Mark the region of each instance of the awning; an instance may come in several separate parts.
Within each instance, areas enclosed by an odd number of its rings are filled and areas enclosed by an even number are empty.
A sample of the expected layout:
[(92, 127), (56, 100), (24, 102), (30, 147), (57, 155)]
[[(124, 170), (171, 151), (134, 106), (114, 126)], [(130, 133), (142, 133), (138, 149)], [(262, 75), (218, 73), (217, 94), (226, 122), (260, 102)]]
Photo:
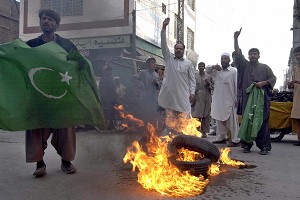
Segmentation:
[(139, 48), (136, 48), (137, 53), (141, 55), (139, 56), (137, 56), (141, 59), (145, 60), (151, 57), (152, 57), (156, 59), (156, 64), (163, 67), (165, 66), (165, 63), (162, 57), (156, 55), (152, 53)]

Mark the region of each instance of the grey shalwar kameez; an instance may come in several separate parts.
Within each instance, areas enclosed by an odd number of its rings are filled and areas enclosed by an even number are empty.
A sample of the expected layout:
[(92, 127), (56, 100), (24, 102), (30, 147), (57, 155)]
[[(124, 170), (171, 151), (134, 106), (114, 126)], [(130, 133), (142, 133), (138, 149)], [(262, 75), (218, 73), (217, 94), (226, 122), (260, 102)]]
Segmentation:
[(158, 107), (158, 94), (160, 86), (161, 85), (159, 76), (157, 72), (148, 69), (144, 69), (139, 72), (133, 76), (133, 79), (138, 91), (137, 90), (138, 99), (136, 107), (137, 109), (136, 113), (138, 118), (142, 119), (143, 121), (152, 123), (155, 126), (157, 122), (159, 116)]
[(202, 73), (197, 72), (195, 75), (196, 82), (195, 97), (195, 102), (193, 106), (192, 107), (192, 116), (201, 120), (201, 132), (204, 133), (209, 133), (210, 129), (210, 118), (211, 106), (212, 96), (211, 92), (212, 88), (212, 80), (211, 76), (204, 72)]
[[(259, 149), (263, 149), (265, 146), (270, 152), (271, 148), (271, 144), (269, 132), (269, 123), (268, 123), (270, 112), (270, 105), (271, 91), (274, 86), (276, 82), (276, 78), (272, 70), (268, 65), (257, 62), (256, 63), (252, 63), (246, 60), (242, 54), (235, 54), (235, 60), (236, 66), (238, 70), (238, 76), (240, 81), (240, 85), (238, 87), (238, 110), (241, 110), (242, 114), (243, 114), (246, 106), (249, 94), (246, 93), (246, 89), (254, 82), (267, 81), (269, 84), (263, 88), (264, 92), (264, 111), (263, 122), (261, 128), (258, 133), (255, 141), (256, 145)], [(250, 149), (254, 143), (249, 144), (242, 141), (242, 146)]]

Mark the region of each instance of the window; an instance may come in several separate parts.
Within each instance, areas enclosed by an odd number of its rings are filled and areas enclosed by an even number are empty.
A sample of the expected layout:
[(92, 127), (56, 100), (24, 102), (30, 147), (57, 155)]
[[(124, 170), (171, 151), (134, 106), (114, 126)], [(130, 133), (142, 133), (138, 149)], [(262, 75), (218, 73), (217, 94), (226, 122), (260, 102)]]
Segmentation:
[(166, 6), (163, 2), (162, 4), (162, 11), (165, 15), (166, 13)]
[(194, 33), (191, 29), (187, 28), (187, 49), (195, 50), (194, 49)]
[(194, 12), (195, 10), (195, 0), (187, 0), (187, 4)]
[(177, 39), (177, 34), (178, 34), (177, 32), (178, 28), (177, 30), (177, 25), (178, 15), (176, 14), (174, 14), (174, 38)]
[(41, 0), (41, 9), (51, 9), (55, 11), (61, 16), (82, 16), (83, 14), (83, 0)]

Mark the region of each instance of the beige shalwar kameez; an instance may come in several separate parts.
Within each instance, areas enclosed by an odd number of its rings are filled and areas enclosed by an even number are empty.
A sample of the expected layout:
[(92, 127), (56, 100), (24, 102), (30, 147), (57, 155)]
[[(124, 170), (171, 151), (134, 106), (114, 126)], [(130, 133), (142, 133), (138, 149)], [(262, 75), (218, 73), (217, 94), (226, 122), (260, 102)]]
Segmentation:
[(237, 143), (240, 141), (237, 136), (239, 128), (238, 121), (236, 104), (237, 100), (237, 69), (230, 66), (227, 68), (220, 71), (215, 70), (210, 67), (206, 67), (206, 73), (211, 74), (214, 82), (214, 90), (212, 98), (211, 117), (217, 121), (217, 130), (216, 132), (217, 136), (216, 140), (219, 141), (225, 140), (229, 130), (231, 134), (231, 142)]
[[(293, 103), (293, 105), (291, 114), (291, 118), (298, 119), (300, 119), (300, 84), (296, 83), (294, 85)], [(300, 65), (298, 65), (293, 68), (293, 73), (292, 80), (300, 80)]]

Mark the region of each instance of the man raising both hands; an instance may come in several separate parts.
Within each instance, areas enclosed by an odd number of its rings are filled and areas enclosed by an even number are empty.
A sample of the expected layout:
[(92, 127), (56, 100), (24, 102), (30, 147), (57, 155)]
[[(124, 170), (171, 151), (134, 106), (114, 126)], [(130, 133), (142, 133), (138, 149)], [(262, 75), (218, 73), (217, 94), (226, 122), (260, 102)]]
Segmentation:
[[(182, 113), (189, 116), (191, 113), (191, 105), (194, 101), (196, 83), (195, 76), (195, 69), (191, 61), (187, 59), (183, 58), (185, 47), (183, 43), (179, 41), (175, 44), (174, 49), (175, 56), (171, 54), (169, 49), (167, 45), (166, 34), (166, 27), (168, 26), (170, 19), (166, 18), (163, 22), (161, 33), (161, 46), (162, 52), (165, 62), (165, 68), (164, 77), (161, 89), (158, 98), (158, 102), (161, 107), (165, 108), (166, 120), (172, 120), (174, 120), (177, 116), (175, 115)], [(166, 121), (166, 125), (169, 123)]]

